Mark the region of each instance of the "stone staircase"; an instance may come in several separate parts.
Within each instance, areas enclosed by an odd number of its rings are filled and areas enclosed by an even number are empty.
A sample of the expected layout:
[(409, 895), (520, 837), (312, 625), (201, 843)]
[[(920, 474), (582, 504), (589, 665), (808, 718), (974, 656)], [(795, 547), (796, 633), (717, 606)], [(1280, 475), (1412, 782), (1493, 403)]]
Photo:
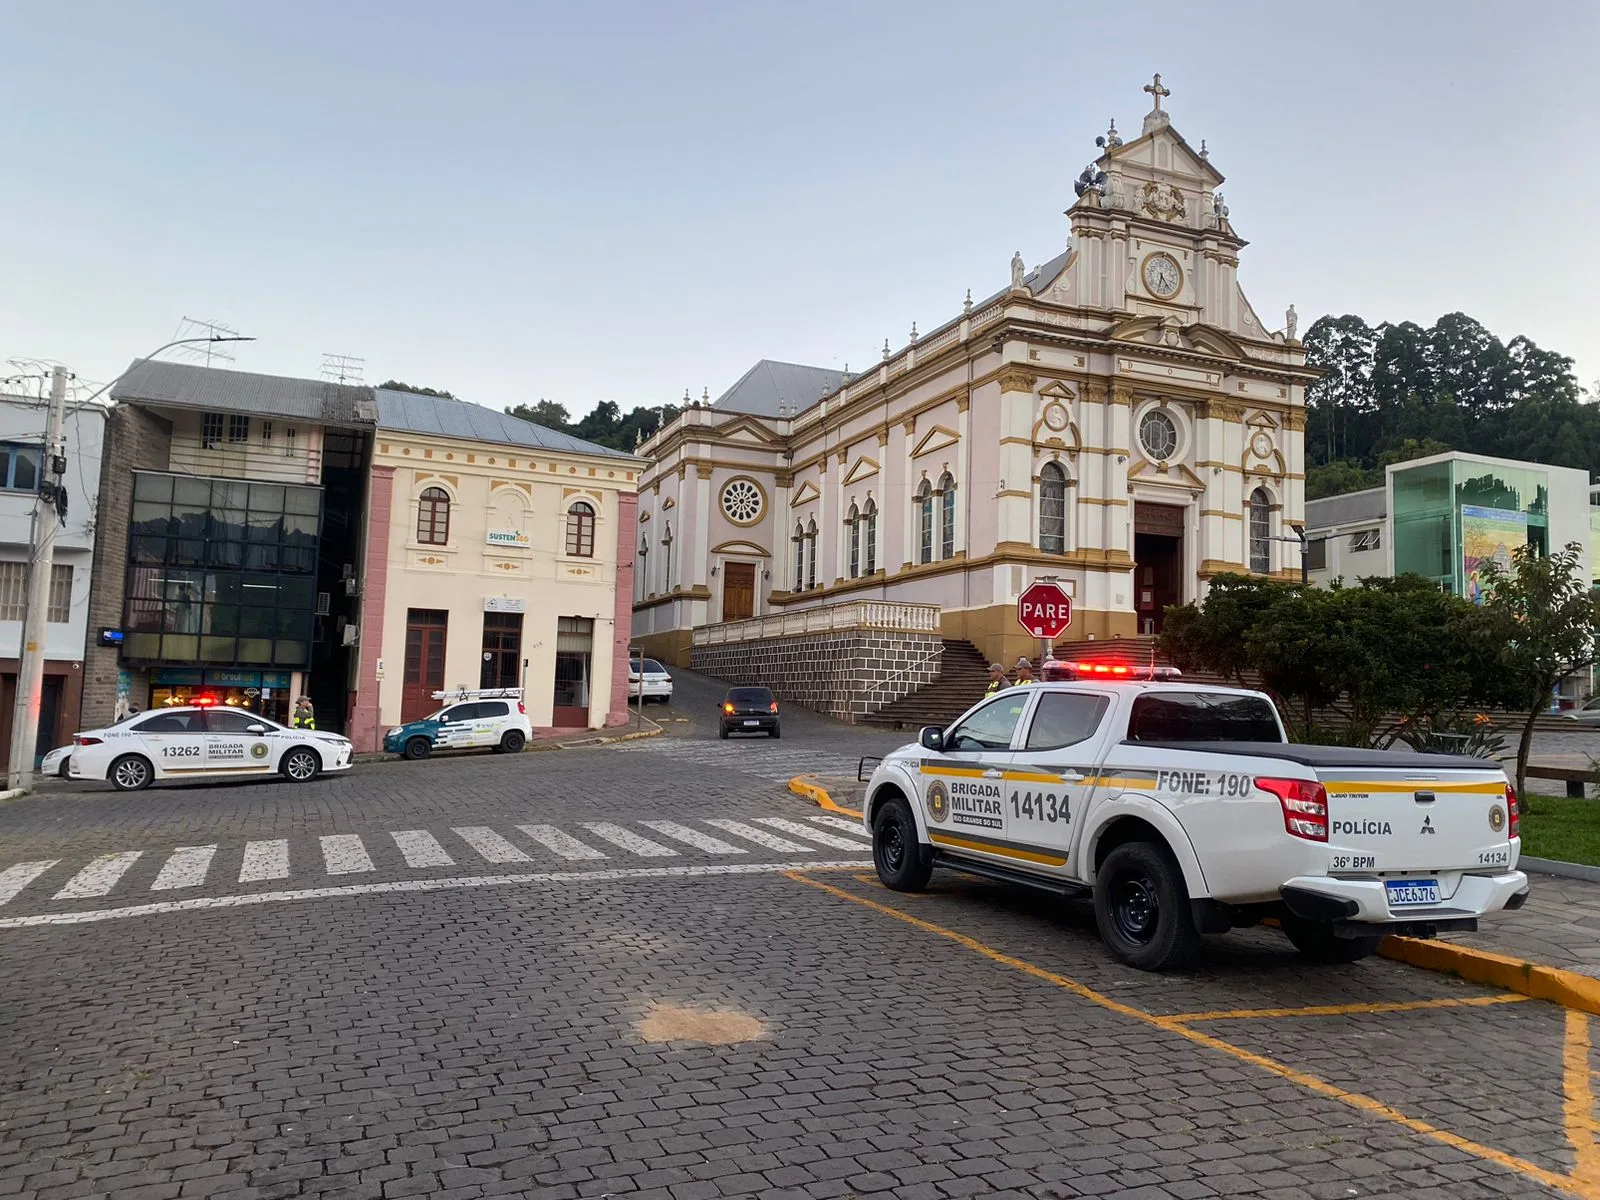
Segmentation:
[(983, 696), (988, 683), (988, 663), (973, 644), (965, 640), (943, 639), (940, 675), (934, 682), (862, 718), (864, 724), (900, 729), (913, 729), (928, 725), (947, 725)]

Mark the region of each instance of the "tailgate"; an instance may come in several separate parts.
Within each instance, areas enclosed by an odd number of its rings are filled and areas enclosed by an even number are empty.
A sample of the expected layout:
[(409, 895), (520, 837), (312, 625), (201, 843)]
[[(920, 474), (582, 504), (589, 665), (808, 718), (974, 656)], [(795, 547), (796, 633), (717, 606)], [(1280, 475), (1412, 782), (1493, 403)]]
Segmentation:
[(1328, 795), (1330, 869), (1334, 872), (1431, 872), (1513, 867), (1509, 832), (1506, 777), (1499, 769), (1441, 771), (1437, 773), (1343, 768), (1317, 771)]

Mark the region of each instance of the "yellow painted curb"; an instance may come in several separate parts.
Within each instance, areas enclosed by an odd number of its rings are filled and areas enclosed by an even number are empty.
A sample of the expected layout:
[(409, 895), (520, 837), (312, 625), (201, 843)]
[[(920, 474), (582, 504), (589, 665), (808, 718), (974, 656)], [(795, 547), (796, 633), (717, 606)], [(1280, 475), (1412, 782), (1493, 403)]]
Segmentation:
[(1381, 944), (1378, 953), (1390, 959), (1426, 969), (1456, 975), (1464, 979), (1558, 1004), (1563, 1007), (1593, 1014), (1600, 1014), (1600, 980), (1580, 973), (1450, 943), (1402, 937), (1389, 937)]
[(788, 787), (791, 792), (811, 800), (823, 810), (860, 819), (863, 815), (861, 811), (841, 806), (835, 802), (825, 788), (814, 782), (813, 777), (803, 775), (790, 779)]

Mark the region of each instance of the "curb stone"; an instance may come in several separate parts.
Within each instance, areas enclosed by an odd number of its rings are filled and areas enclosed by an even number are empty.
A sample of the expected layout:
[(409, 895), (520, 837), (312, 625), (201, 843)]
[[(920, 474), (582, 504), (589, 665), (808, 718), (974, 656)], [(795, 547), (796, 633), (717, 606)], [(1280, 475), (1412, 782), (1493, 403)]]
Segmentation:
[[(1574, 972), (1448, 942), (1392, 936), (1379, 945), (1379, 955), (1401, 963), (1550, 1002), (1568, 1008), (1600, 1016), (1600, 979)], [(839, 805), (814, 776), (802, 775), (790, 779), (789, 791), (808, 799), (826, 811), (859, 818), (862, 812)], [(1546, 870), (1550, 867), (1566, 868), (1548, 873), (1600, 881), (1600, 869), (1522, 856), (1518, 864), (1532, 870)]]

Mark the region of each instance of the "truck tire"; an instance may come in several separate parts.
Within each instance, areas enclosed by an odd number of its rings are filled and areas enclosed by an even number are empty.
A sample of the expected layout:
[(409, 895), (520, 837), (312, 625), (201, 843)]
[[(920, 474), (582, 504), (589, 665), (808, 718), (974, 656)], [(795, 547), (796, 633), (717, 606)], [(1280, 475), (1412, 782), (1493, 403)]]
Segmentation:
[(432, 750), (431, 742), (425, 736), (414, 736), (406, 742), (402, 752), (404, 758), (415, 761), (429, 757)]
[(1373, 955), (1387, 935), (1379, 934), (1349, 938), (1336, 936), (1328, 923), (1312, 921), (1286, 914), (1281, 920), (1282, 930), (1301, 955), (1314, 962), (1324, 964), (1344, 964), (1359, 961)]
[(897, 794), (881, 804), (873, 817), (873, 861), (880, 880), (889, 889), (902, 892), (920, 892), (925, 890), (932, 873), (932, 854), (918, 839), (915, 820), (908, 802)]
[(1115, 958), (1128, 965), (1147, 971), (1165, 971), (1181, 968), (1194, 959), (1200, 944), (1181, 870), (1166, 847), (1149, 841), (1127, 842), (1112, 849), (1096, 873), (1094, 909), (1101, 936)]

